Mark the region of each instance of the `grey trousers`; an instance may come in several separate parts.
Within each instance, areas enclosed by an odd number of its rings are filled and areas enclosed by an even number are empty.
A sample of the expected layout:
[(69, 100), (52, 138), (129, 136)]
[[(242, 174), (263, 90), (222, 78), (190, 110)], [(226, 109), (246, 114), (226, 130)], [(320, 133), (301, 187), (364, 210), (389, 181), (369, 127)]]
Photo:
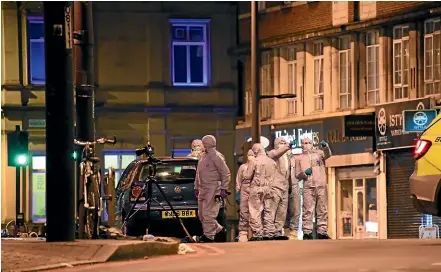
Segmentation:
[(317, 234), (327, 234), (328, 220), (327, 208), (328, 204), (327, 193), (327, 185), (322, 186), (303, 188), (303, 214), (302, 218), (303, 224), (303, 234), (311, 234), (313, 229), (313, 216), (316, 212), (317, 230)]
[(297, 182), (296, 182), (292, 184), (292, 191), (290, 195), (288, 197), (288, 204), (287, 215), (284, 228), (288, 228), (291, 230), (298, 231), (299, 229), (299, 222), (301, 211), (301, 205), (300, 207), (301, 200), (299, 183)]

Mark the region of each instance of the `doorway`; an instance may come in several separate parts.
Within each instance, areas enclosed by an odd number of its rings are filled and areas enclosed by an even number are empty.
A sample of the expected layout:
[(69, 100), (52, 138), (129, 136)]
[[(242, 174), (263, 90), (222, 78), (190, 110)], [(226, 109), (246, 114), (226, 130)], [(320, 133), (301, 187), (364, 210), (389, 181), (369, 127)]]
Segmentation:
[(376, 177), (358, 177), (356, 178), (343, 178), (338, 180), (337, 185), (337, 239), (355, 239), (378, 238), (378, 210), (377, 181)]

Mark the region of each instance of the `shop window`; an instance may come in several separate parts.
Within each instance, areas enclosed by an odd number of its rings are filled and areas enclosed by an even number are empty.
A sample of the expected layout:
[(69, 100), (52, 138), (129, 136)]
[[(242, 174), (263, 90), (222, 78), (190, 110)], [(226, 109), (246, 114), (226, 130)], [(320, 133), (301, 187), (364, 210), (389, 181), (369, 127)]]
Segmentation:
[(324, 50), (323, 43), (314, 43), (313, 48), (314, 73), (314, 111), (323, 111), (324, 105), (324, 73), (323, 69), (324, 61)]
[(171, 43), (171, 73), (173, 86), (208, 86), (209, 80), (209, 76), (210, 54), (208, 29), (210, 20), (201, 19), (170, 19), (172, 36)]
[(31, 84), (39, 84), (37, 85), (45, 84), (45, 55), (44, 32), (44, 23), (42, 17), (29, 17), (28, 20), (27, 30), (28, 36), (28, 46), (29, 57), (28, 61), (29, 65), (29, 80)]
[[(297, 71), (298, 67), (297, 62), (297, 51), (295, 47), (290, 47), (285, 49), (285, 56), (287, 68), (287, 90), (289, 94), (292, 94), (297, 95)], [(289, 116), (297, 114), (297, 100), (298, 99), (295, 98), (291, 99), (287, 99), (286, 104), (287, 102), (287, 115)]]
[(31, 165), (31, 171), (32, 175), (31, 178), (32, 188), (31, 186), (32, 192), (31, 217), (33, 223), (42, 223), (46, 222), (46, 155), (33, 155)]
[(440, 17), (435, 19), (427, 20), (425, 23), (424, 34), (425, 32), (424, 39), (424, 93), (426, 96), (440, 93), (440, 52)]
[(380, 32), (377, 30), (366, 32), (366, 60), (367, 92), (367, 105), (375, 105), (380, 103), (379, 86), (379, 33)]
[(107, 174), (107, 170), (111, 167), (114, 169), (115, 173), (115, 187), (116, 187), (121, 176), (121, 175), (125, 169), (132, 161), (136, 159), (136, 155), (134, 151), (130, 151), (126, 150), (128, 151), (105, 151), (104, 154), (104, 165), (105, 171)]
[(351, 71), (351, 54), (350, 37), (340, 37), (339, 40), (339, 108), (342, 109), (350, 108), (352, 104), (352, 88)]
[(398, 26), (393, 28), (393, 87), (394, 85), (393, 94), (394, 92), (393, 98), (395, 102), (400, 100), (407, 99), (409, 95), (409, 30), (409, 26)]

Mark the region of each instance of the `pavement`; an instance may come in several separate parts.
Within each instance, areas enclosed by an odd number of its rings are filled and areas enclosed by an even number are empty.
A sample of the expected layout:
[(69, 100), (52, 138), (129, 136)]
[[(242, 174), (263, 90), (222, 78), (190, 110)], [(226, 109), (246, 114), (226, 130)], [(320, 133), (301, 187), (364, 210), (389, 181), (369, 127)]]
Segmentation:
[(170, 238), (156, 237), (150, 241), (132, 240), (77, 240), (74, 242), (61, 242), (49, 243), (35, 238), (23, 239), (1, 239), (1, 267), (2, 271), (39, 271), (64, 267), (75, 267), (73, 266), (112, 261), (136, 259), (161, 255), (176, 254), (178, 251), (179, 241)]
[(274, 241), (239, 243), (207, 244), (188, 244), (197, 252), (191, 254), (159, 257), (133, 261), (112, 262), (100, 264), (81, 266), (54, 271), (64, 272), (73, 271), (98, 271), (115, 272), (138, 271), (161, 272), (181, 271), (204, 272), (246, 271), (259, 272), (307, 271), (312, 272), (343, 272), (347, 271), (360, 272), (441, 272), (441, 240), (415, 240), (325, 240), (303, 241)]

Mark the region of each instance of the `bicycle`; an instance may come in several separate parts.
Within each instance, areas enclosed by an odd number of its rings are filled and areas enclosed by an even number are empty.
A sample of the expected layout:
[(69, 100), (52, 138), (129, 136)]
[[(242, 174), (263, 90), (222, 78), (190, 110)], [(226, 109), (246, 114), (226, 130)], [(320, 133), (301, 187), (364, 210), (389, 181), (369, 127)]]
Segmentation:
[[(80, 171), (80, 193), (81, 191), (81, 186), (83, 190), (82, 196), (83, 194), (84, 207), (85, 211), (84, 216), (85, 222), (83, 231), (85, 232), (88, 239), (96, 239), (98, 236), (99, 221), (103, 208), (103, 201), (107, 200), (107, 196), (102, 197), (100, 192), (101, 187), (100, 162), (100, 158), (95, 157), (94, 149), (93, 147), (97, 144), (116, 144), (116, 138), (114, 135), (113, 139), (100, 138), (93, 142), (84, 142), (74, 139), (74, 144), (80, 146), (84, 147), (81, 154)], [(80, 218), (82, 216), (80, 212)], [(80, 219), (81, 224), (81, 218)]]

